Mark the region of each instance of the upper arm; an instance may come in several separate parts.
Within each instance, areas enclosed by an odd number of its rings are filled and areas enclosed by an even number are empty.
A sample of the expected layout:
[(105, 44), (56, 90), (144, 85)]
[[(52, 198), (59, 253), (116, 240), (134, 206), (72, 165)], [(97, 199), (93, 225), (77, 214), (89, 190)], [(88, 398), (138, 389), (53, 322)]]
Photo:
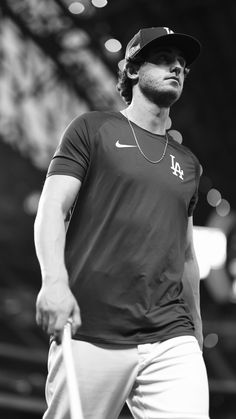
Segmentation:
[(39, 206), (39, 211), (45, 208), (49, 208), (51, 205), (55, 205), (59, 207), (62, 211), (65, 217), (72, 206), (79, 192), (81, 185), (81, 181), (75, 177), (64, 175), (52, 175), (47, 178), (44, 185), (41, 196)]
[(74, 119), (69, 125), (64, 132), (49, 166), (48, 171), (48, 175), (51, 176), (61, 175), (74, 177), (83, 180), (86, 175), (90, 160), (91, 152), (91, 135), (88, 131), (84, 116), (81, 116)]

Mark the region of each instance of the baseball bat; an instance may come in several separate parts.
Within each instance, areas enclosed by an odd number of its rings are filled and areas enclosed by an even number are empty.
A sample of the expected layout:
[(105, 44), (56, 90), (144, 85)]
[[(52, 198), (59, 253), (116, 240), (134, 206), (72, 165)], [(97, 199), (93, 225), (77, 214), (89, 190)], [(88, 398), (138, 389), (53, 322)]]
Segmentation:
[(70, 407), (71, 419), (84, 419), (82, 409), (80, 396), (79, 389), (76, 376), (71, 344), (71, 335), (72, 337), (71, 328), (71, 322), (69, 319), (64, 328), (62, 338), (62, 349), (64, 362), (66, 373), (66, 377), (69, 399)]

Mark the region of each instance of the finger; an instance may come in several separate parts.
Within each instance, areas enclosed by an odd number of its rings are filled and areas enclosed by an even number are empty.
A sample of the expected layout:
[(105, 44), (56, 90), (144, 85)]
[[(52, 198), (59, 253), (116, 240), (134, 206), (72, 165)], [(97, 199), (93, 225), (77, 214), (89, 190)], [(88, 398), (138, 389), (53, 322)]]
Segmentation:
[(49, 315), (47, 329), (47, 333), (50, 335), (54, 333), (55, 324), (56, 320), (56, 318), (55, 314), (50, 313), (52, 314)]
[(82, 323), (81, 320), (80, 310), (77, 304), (75, 304), (74, 309), (72, 315), (72, 335), (74, 335), (79, 327), (80, 327)]
[(63, 328), (54, 327), (54, 330), (53, 335), (55, 340), (57, 344), (57, 345), (61, 344), (62, 340)]
[(38, 326), (41, 326), (42, 322), (42, 316), (40, 310), (36, 310), (36, 322)]
[(36, 314), (36, 322), (39, 327), (41, 327), (44, 332), (47, 332), (48, 322), (48, 317), (46, 313), (44, 313), (39, 309), (37, 309)]
[(55, 332), (54, 331), (53, 337), (54, 335), (54, 339), (57, 345), (60, 345), (62, 341), (62, 332), (57, 332), (59, 331)]
[(46, 312), (44, 311), (42, 306), (39, 300), (39, 298), (37, 298), (36, 305), (36, 321), (39, 327), (40, 326), (45, 332), (47, 331), (47, 327), (48, 317)]
[(60, 316), (62, 317), (57, 318), (55, 323), (54, 325), (54, 329), (53, 333), (56, 343), (59, 344), (61, 343), (63, 330), (65, 325), (68, 320), (68, 317), (62, 316), (64, 317)]
[(42, 327), (43, 321), (43, 316), (44, 312), (43, 311), (40, 303), (38, 299), (37, 298), (36, 305), (36, 322), (38, 326)]
[(41, 326), (43, 330), (43, 331), (47, 333), (49, 320), (49, 317), (47, 313), (43, 313), (42, 315)]

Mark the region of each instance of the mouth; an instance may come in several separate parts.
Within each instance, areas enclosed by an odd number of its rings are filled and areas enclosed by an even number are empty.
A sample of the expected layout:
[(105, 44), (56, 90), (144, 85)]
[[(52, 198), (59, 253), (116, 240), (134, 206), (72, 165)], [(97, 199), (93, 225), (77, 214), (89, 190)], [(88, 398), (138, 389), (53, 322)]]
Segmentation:
[(174, 81), (178, 83), (178, 85), (180, 85), (180, 81), (178, 77), (172, 76), (165, 79), (167, 80)]

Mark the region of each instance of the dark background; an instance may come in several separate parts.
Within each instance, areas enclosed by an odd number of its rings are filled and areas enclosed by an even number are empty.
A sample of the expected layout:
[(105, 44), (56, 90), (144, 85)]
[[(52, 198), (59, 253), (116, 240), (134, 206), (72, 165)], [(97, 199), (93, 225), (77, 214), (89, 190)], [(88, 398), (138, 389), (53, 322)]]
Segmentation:
[[(201, 56), (194, 65), (186, 82), (184, 94), (171, 113), (173, 127), (182, 133), (184, 142), (198, 157), (204, 169), (200, 186), (199, 201), (194, 220), (195, 226), (219, 225), (228, 237), (228, 249), (226, 265), (218, 274), (220, 291), (214, 294), (214, 274), (201, 282), (202, 308), (205, 341), (204, 354), (209, 376), (211, 404), (211, 419), (232, 419), (236, 417), (235, 397), (236, 393), (236, 370), (235, 355), (236, 343), (235, 320), (234, 273), (229, 267), (236, 254), (235, 223), (236, 194), (235, 190), (236, 158), (235, 135), (235, 103), (236, 85), (235, 81), (236, 5), (235, 0), (218, 1), (214, 0), (109, 0), (105, 8), (95, 8), (89, 0), (80, 2), (85, 5), (85, 12), (77, 16), (69, 12), (68, 7), (72, 2), (67, 0), (1, 0), (0, 5), (0, 255), (0, 418), (40, 418), (44, 407), (44, 388), (48, 339), (35, 325), (35, 301), (40, 285), (40, 273), (33, 246), (33, 224), (39, 196), (44, 180), (47, 166), (63, 130), (72, 118), (88, 110), (120, 109), (124, 106), (115, 90), (117, 69), (117, 64), (123, 57), (125, 45), (140, 27), (167, 26), (174, 30), (195, 36), (201, 41), (203, 48)], [(207, 193), (212, 187), (217, 189), (230, 205), (231, 211), (226, 217), (218, 218), (215, 209), (207, 203)], [(119, 40), (124, 48), (119, 53), (109, 53), (104, 47), (104, 42), (111, 37)], [(220, 292), (226, 276), (228, 291)], [(121, 416), (129, 415), (125, 408)]]

